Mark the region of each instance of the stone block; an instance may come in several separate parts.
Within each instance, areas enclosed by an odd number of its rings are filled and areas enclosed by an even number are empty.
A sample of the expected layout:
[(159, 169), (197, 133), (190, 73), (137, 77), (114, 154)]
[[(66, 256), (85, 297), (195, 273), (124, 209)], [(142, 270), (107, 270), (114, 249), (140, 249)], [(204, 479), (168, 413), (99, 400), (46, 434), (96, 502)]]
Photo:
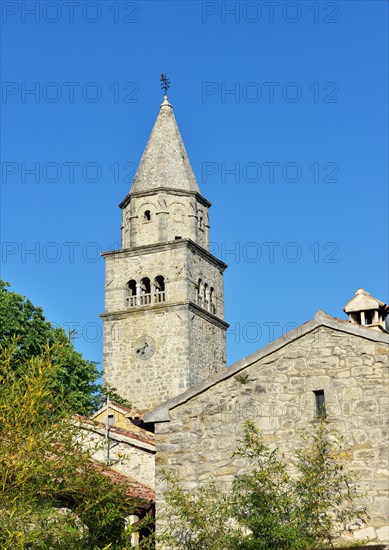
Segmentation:
[(376, 535), (378, 539), (380, 542), (388, 544), (389, 542), (389, 525), (384, 525), (386, 526), (377, 527), (376, 530)]

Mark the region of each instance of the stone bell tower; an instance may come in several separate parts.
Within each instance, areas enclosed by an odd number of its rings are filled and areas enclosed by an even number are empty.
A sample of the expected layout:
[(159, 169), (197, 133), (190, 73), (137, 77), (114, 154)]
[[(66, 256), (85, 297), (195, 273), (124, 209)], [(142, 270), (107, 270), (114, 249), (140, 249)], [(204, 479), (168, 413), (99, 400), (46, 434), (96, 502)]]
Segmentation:
[(209, 225), (208, 210), (211, 204), (201, 195), (176, 122), (171, 104), (165, 96), (130, 191), (120, 205), (122, 212), (122, 246), (120, 250), (103, 253), (106, 264), (104, 331), (104, 380), (143, 412), (179, 394), (225, 367), (226, 359), (225, 334), (228, 327), (224, 320), (224, 295), (223, 272), (227, 266), (209, 252)]

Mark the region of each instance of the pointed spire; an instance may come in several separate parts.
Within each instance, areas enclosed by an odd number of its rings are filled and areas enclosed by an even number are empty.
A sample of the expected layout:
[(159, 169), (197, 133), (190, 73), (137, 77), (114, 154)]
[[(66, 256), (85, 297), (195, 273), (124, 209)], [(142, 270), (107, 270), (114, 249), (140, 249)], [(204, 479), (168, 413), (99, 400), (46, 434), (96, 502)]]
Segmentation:
[(172, 108), (172, 106), (169, 102), (168, 100), (168, 96), (166, 95), (164, 95), (164, 99), (162, 104), (159, 106), (162, 107), (166, 106)]
[(185, 191), (200, 192), (175, 119), (172, 106), (165, 95), (156, 121), (145, 149), (131, 188), (131, 193), (155, 190), (159, 188), (167, 188)]

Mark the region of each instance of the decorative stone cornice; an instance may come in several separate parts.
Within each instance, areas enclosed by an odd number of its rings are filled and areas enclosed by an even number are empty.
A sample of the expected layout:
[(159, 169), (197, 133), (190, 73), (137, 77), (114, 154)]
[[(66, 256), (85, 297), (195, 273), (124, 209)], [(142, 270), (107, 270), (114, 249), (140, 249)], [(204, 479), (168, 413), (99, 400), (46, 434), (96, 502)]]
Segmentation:
[(100, 318), (104, 319), (117, 320), (124, 319), (130, 314), (159, 310), (157, 311), (161, 313), (172, 309), (183, 310), (188, 310), (193, 312), (222, 329), (227, 331), (229, 324), (191, 301), (181, 301), (169, 304), (165, 302), (161, 304), (152, 304), (145, 306), (127, 308), (119, 311), (101, 313)]
[(168, 187), (162, 187), (146, 191), (134, 192), (130, 192), (123, 200), (118, 206), (122, 209), (126, 207), (132, 198), (140, 198), (150, 196), (154, 196), (160, 194), (167, 194), (177, 196), (187, 196), (196, 198), (203, 206), (207, 207), (211, 207), (212, 203), (210, 202), (204, 197), (199, 193), (195, 191), (188, 191), (180, 190)]
[(108, 260), (114, 257), (129, 257), (138, 256), (177, 249), (178, 248), (186, 248), (190, 249), (204, 258), (212, 264), (219, 268), (222, 272), (229, 266), (214, 256), (208, 251), (195, 242), (190, 239), (178, 239), (180, 240), (169, 241), (165, 243), (157, 243), (136, 247), (111, 251), (103, 252), (100, 254)]

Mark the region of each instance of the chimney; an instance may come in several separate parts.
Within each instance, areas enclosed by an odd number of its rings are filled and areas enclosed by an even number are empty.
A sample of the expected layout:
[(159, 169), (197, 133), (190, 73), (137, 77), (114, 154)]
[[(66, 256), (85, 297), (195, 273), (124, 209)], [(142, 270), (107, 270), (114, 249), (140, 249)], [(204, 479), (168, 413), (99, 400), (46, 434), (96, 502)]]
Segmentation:
[(366, 290), (359, 288), (356, 292), (354, 297), (344, 306), (343, 310), (348, 316), (351, 323), (361, 325), (378, 330), (382, 330), (387, 332), (386, 319), (389, 312), (389, 306), (386, 304), (370, 295)]

